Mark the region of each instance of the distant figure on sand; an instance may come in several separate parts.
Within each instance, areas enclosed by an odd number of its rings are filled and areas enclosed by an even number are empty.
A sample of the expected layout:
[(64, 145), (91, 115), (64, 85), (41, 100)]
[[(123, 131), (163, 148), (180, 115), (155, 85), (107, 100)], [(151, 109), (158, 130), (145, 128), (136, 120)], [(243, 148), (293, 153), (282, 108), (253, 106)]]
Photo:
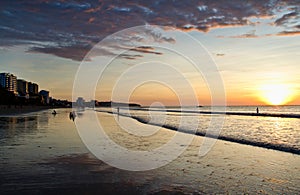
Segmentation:
[(69, 116), (70, 120), (73, 120), (73, 122), (76, 116), (75, 112), (73, 111), (69, 113)]
[(117, 107), (117, 112), (119, 116), (119, 107)]
[(259, 114), (259, 108), (257, 106), (256, 111), (256, 113)]
[(54, 109), (52, 113), (54, 115), (56, 115), (57, 113)]

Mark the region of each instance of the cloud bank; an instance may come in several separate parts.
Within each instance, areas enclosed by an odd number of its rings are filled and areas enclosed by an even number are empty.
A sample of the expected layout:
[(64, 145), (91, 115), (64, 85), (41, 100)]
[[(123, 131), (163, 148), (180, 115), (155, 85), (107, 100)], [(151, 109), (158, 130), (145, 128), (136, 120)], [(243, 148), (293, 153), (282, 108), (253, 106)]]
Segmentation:
[[(133, 1), (103, 0), (90, 0), (86, 1), (64, 0), (36, 0), (34, 1), (22, 0), (17, 1), (5, 0), (0, 1), (0, 46), (27, 44), (33, 45), (28, 52), (38, 52), (50, 54), (78, 61), (82, 60), (87, 52), (97, 43), (105, 37), (120, 30), (139, 25), (151, 24), (155, 25), (170, 26), (183, 31), (187, 31), (194, 30), (204, 32), (208, 32), (213, 28), (220, 28), (233, 26), (254, 25), (249, 18), (277, 17), (272, 25), (276, 27), (282, 27), (283, 31), (276, 34), (282, 36), (295, 36), (299, 35), (299, 9), (300, 11), (299, 1), (295, 0), (278, 1), (274, 0), (264, 1), (256, 0), (242, 1), (238, 0), (226, 1), (192, 0), (188, 1), (174, 0), (175, 1), (163, 0), (146, 1), (138, 0)], [(154, 37), (158, 35), (152, 34), (156, 41), (160, 41), (174, 43), (173, 37)], [(136, 52), (141, 53), (160, 54), (148, 48), (137, 48)], [(257, 37), (252, 32), (239, 37), (253, 38)], [(139, 53), (132, 56), (124, 56), (124, 58), (131, 59), (137, 57), (141, 57)], [(110, 51), (100, 51), (104, 55), (111, 55)], [(281, 10), (289, 10), (286, 13)]]

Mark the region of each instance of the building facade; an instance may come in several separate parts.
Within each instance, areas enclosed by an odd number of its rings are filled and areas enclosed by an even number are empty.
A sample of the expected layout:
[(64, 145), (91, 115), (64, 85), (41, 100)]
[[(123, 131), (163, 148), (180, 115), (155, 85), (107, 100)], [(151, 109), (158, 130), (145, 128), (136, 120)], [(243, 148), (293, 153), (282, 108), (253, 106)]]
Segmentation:
[(38, 93), (43, 97), (43, 103), (45, 104), (49, 104), (50, 103), (50, 99), (49, 92), (50, 91), (42, 90)]
[(25, 96), (29, 93), (28, 88), (28, 82), (24, 80), (20, 79), (18, 79), (17, 82), (17, 90), (20, 96)]
[(38, 93), (38, 88), (39, 88), (37, 84), (36, 83), (28, 82), (28, 91), (30, 95), (37, 95)]
[(0, 84), (2, 88), (6, 89), (6, 90), (15, 93), (13, 94), (17, 94), (17, 77), (12, 74), (8, 73), (0, 73)]
[(76, 105), (79, 107), (85, 107), (85, 101), (82, 97), (78, 97), (76, 101)]

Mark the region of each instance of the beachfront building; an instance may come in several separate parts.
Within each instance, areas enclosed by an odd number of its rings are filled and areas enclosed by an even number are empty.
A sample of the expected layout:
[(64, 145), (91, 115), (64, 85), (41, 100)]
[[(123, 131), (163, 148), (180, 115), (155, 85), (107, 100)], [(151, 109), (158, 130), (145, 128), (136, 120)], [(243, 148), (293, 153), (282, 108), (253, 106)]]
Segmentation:
[(79, 107), (85, 107), (85, 101), (82, 97), (78, 97), (76, 101), (76, 105)]
[(13, 94), (17, 94), (17, 77), (12, 74), (8, 73), (0, 73), (0, 84), (2, 88), (6, 89), (6, 90), (15, 93)]
[(50, 102), (49, 91), (43, 90), (42, 89), (39, 93), (43, 98), (43, 103), (45, 104), (49, 104)]
[(22, 79), (17, 79), (17, 90), (20, 96), (25, 96), (29, 93), (28, 90), (28, 82)]
[(28, 83), (28, 91), (30, 95), (38, 95), (39, 94), (38, 91), (39, 86), (35, 83), (29, 82)]

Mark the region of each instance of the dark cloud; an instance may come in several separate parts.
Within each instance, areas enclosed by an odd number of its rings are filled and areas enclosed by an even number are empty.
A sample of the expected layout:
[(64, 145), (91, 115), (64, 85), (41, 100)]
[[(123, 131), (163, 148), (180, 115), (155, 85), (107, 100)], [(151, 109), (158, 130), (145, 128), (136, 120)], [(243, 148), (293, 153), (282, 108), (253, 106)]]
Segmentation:
[[(281, 32), (276, 34), (276, 35), (283, 36), (292, 36), (299, 35), (299, 28), (300, 24), (299, 23), (300, 19), (300, 15), (299, 11), (300, 7), (298, 6), (299, 7), (290, 8), (289, 11), (293, 11), (292, 12), (284, 14), (273, 23), (277, 26), (283, 27), (285, 30)], [(299, 3), (298, 5), (300, 5)]]
[[(31, 52), (40, 52), (80, 61), (85, 55), (94, 45), (105, 37), (120, 30), (135, 26), (148, 24), (155, 25), (170, 26), (184, 31), (195, 30), (203, 32), (207, 32), (213, 28), (221, 28), (231, 26), (251, 25), (250, 17), (272, 17), (278, 9), (285, 8), (289, 9), (290, 13), (285, 14), (274, 22), (278, 26), (282, 26), (287, 32), (281, 34), (290, 35), (298, 34), (295, 28), (299, 28), (299, 23), (294, 23), (299, 19), (299, 0), (272, 1), (250, 0), (246, 1), (234, 0), (230, 1), (192, 0), (187, 1), (177, 0), (170, 1), (166, 0), (156, 0), (152, 1), (136, 0), (123, 1), (115, 0), (52, 0), (32, 0), (34, 1), (22, 0), (15, 1), (7, 0), (2, 0), (0, 3), (0, 43), (3, 47), (7, 44), (16, 45), (23, 43), (44, 43), (42, 46), (38, 45), (30, 49)], [(158, 42), (166, 42), (173, 43), (177, 40), (171, 37), (165, 37), (161, 34), (155, 32), (149, 31), (147, 36)], [(250, 34), (246, 34), (240, 37), (256, 37)], [(139, 52), (150, 51), (148, 50), (137, 51)], [(99, 52), (105, 54), (105, 51)]]
[[(88, 51), (92, 48), (91, 46), (71, 45), (73, 46), (59, 47), (50, 46), (44, 47), (31, 47), (28, 52), (38, 53), (37, 52), (43, 53), (57, 55), (55, 56), (71, 59), (77, 61), (82, 61), (85, 56), (87, 52)], [(91, 59), (87, 59), (85, 60), (89, 60)]]
[(148, 50), (154, 50), (154, 48), (150, 46), (140, 46), (137, 48), (141, 49)]
[(221, 57), (225, 56), (225, 54), (223, 53), (217, 53), (216, 56)]
[(137, 55), (125, 54), (121, 54), (117, 57), (122, 57), (123, 58), (132, 60), (143, 57), (142, 55)]
[(295, 18), (299, 18), (299, 13), (295, 11), (296, 12), (292, 12), (284, 15), (280, 18), (275, 21), (274, 23), (277, 25), (281, 25), (285, 24), (291, 20), (289, 19)]
[(132, 51), (138, 52), (151, 54), (162, 55), (162, 53), (160, 52), (153, 51), (146, 48), (147, 49), (139, 47), (137, 48), (133, 48), (129, 50)]

